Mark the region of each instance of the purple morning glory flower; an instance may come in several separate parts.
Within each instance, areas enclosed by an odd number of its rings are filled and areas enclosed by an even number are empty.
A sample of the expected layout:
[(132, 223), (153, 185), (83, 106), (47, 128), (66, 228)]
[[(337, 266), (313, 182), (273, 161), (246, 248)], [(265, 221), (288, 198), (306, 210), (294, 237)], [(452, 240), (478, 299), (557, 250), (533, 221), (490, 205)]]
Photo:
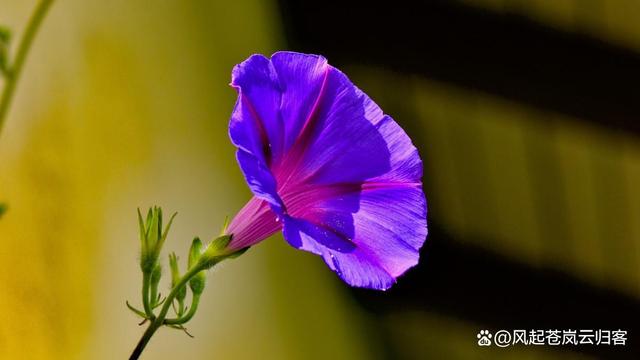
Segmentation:
[(237, 90), (238, 98), (229, 123), (230, 138), (237, 149), (237, 161), (254, 196), (229, 224), (228, 233), (233, 235), (228, 249), (235, 250), (254, 245), (280, 230), (290, 246), (319, 255), (344, 281), (353, 286), (385, 290), (395, 283), (396, 278), (418, 262), (419, 251), (427, 235), (426, 202), (421, 183), (422, 163), (417, 150), (403, 129), (340, 71), (328, 64), (324, 57), (291, 52), (277, 52), (269, 59), (261, 55), (253, 55), (233, 69), (231, 86)]

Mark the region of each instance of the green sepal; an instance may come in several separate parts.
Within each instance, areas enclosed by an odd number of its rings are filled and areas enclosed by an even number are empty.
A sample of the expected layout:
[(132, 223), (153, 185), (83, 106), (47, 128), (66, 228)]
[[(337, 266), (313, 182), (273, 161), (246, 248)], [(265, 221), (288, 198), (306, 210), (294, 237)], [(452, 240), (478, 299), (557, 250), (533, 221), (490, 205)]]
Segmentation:
[(231, 241), (232, 235), (222, 235), (212, 241), (207, 247), (202, 257), (211, 258), (215, 258), (225, 254), (225, 250)]
[(212, 267), (221, 261), (228, 258), (234, 258), (244, 253), (245, 249), (240, 250), (232, 252), (228, 249), (228, 245), (229, 245), (232, 239), (232, 235), (222, 235), (212, 241), (207, 247), (200, 259), (204, 266), (208, 269)]
[(238, 257), (242, 255), (250, 249), (250, 247), (246, 247), (244, 248), (239, 250), (226, 256), (226, 258), (231, 259), (237, 258)]
[(148, 273), (153, 270), (153, 263), (149, 264), (149, 260), (148, 247), (149, 249), (147, 238), (147, 223), (143, 219), (139, 208), (137, 209), (139, 228), (139, 234), (141, 253), (140, 265), (143, 272)]
[[(165, 242), (174, 219), (176, 217), (177, 213), (178, 212), (174, 213), (173, 213), (168, 222), (166, 226), (162, 232), (156, 244), (156, 257), (158, 257), (163, 246)], [(160, 217), (159, 230), (162, 230), (162, 216), (160, 211)]]
[(162, 210), (159, 208), (154, 206), (152, 211), (152, 215), (148, 227), (147, 239), (148, 249), (151, 257), (157, 260), (156, 252), (157, 244), (159, 239), (161, 235), (162, 219)]
[(224, 217), (226, 218), (225, 219), (220, 233), (220, 236), (226, 235), (227, 233), (228, 228), (230, 221), (230, 219), (228, 215)]
[(149, 208), (147, 212), (147, 215), (145, 225), (145, 236), (147, 236), (148, 238), (151, 222), (153, 215), (153, 208)]

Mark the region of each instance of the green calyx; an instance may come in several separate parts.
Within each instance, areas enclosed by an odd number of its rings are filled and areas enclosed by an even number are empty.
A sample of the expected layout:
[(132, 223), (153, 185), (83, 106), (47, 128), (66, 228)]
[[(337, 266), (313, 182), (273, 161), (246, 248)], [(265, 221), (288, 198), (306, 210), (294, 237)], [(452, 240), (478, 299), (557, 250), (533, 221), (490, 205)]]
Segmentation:
[(238, 250), (228, 249), (232, 239), (232, 235), (224, 234), (211, 241), (204, 251), (200, 250), (202, 246), (201, 242), (198, 239), (198, 252), (192, 253), (194, 258), (190, 258), (194, 265), (198, 261), (198, 264), (207, 270), (223, 260), (236, 258), (248, 250), (249, 247)]

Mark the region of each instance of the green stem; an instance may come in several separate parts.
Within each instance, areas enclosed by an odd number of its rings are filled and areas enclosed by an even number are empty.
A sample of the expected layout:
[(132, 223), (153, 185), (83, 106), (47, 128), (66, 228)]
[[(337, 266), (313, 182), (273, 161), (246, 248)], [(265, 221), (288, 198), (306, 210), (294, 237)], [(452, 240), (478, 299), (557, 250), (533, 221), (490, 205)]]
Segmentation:
[(164, 324), (171, 325), (180, 325), (185, 323), (192, 319), (195, 314), (199, 303), (200, 295), (196, 294), (193, 294), (192, 303), (190, 308), (189, 309), (188, 313), (181, 317), (173, 319), (165, 319)]
[(142, 296), (143, 306), (146, 314), (148, 318), (153, 319), (154, 315), (152, 309), (149, 299), (150, 278), (151, 274), (146, 272), (143, 272), (143, 277)]
[(19, 78), (27, 56), (37, 32), (47, 12), (54, 0), (41, 0), (30, 19), (18, 48), (15, 60), (9, 67), (5, 75), (6, 79), (5, 85), (0, 100), (0, 134), (1, 134), (13, 95)]
[(183, 286), (186, 286), (190, 279), (196, 275), (201, 271), (207, 269), (207, 264), (199, 263), (183, 275), (183, 276), (169, 294), (164, 303), (159, 314), (151, 323), (144, 333), (130, 357), (129, 360), (137, 360), (153, 335), (161, 326), (165, 324), (165, 319), (175, 297)]

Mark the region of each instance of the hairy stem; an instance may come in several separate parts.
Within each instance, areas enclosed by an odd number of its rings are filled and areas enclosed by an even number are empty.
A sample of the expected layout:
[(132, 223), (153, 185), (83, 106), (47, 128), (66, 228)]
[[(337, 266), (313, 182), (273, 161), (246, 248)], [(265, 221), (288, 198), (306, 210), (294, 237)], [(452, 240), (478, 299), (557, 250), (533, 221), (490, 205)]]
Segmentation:
[(41, 0), (37, 6), (28, 23), (24, 34), (18, 47), (17, 53), (14, 62), (10, 64), (5, 76), (6, 80), (2, 94), (0, 98), (0, 134), (1, 134), (9, 108), (10, 103), (12, 99), (24, 64), (36, 34), (41, 24), (54, 0)]

